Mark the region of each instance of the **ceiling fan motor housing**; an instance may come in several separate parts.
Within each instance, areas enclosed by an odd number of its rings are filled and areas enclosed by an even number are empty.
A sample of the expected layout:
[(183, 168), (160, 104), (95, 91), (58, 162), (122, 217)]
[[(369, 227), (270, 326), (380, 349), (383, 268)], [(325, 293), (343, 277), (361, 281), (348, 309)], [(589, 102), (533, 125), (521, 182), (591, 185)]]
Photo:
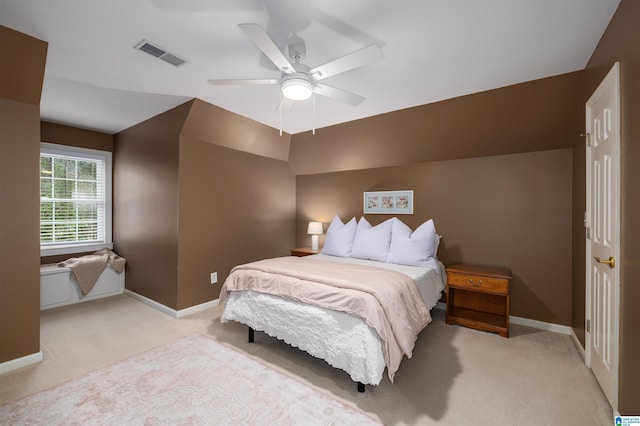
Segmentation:
[(306, 54), (306, 46), (303, 39), (299, 37), (294, 35), (289, 38), (288, 43), (288, 53), (290, 58), (297, 62), (301, 61), (305, 58)]

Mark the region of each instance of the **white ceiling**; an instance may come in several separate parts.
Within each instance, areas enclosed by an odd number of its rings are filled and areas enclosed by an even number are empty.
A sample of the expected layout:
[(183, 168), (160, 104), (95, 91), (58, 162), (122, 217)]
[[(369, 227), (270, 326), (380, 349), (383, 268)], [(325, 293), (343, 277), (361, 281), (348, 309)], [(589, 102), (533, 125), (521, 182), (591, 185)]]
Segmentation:
[[(195, 97), (291, 134), (495, 88), (583, 69), (621, 0), (345, 0), (339, 1), (277, 0), (0, 0), (0, 24), (49, 42), (41, 108), (41, 119), (114, 134)], [(238, 23), (260, 23), (277, 42), (291, 29), (306, 41), (307, 49), (306, 64), (314, 67), (373, 43), (380, 45), (385, 57), (383, 61), (322, 80), (326, 84), (366, 97), (362, 105), (352, 106), (317, 96), (314, 114), (311, 100), (297, 102), (291, 111), (280, 118), (276, 110), (280, 97), (279, 86), (214, 86), (207, 83), (208, 79), (247, 78), (279, 78), (281, 73), (272, 67), (238, 27)], [(144, 38), (189, 61), (178, 68), (132, 48)], [(5, 57), (3, 66), (10, 66), (10, 58)]]

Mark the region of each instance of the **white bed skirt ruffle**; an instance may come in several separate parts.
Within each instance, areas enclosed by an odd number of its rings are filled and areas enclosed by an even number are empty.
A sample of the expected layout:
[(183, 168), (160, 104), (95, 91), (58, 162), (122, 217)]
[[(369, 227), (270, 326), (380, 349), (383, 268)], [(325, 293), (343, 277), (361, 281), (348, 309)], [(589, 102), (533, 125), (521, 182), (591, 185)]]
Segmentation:
[(378, 334), (361, 319), (348, 314), (281, 298), (276, 296), (249, 291), (239, 291), (230, 293), (221, 319), (223, 323), (233, 320), (245, 324), (258, 331), (262, 331), (329, 363), (333, 367), (346, 371), (354, 381), (372, 385), (380, 384), (385, 367), (381, 342)]

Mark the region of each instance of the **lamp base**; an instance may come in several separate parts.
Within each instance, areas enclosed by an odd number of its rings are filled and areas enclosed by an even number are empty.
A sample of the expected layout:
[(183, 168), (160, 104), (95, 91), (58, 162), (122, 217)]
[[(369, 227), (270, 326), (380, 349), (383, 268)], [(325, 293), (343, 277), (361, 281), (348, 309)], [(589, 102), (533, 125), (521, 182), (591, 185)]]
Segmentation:
[(312, 235), (312, 250), (318, 250), (318, 235)]

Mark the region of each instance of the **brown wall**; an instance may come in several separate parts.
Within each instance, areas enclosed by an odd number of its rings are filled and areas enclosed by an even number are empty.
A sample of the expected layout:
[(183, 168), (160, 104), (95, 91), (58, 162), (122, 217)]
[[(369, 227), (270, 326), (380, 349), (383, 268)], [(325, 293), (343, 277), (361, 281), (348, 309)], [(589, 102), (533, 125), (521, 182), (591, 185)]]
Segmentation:
[[(619, 412), (623, 415), (637, 415), (640, 411), (640, 392), (636, 389), (640, 380), (640, 340), (639, 336), (640, 320), (637, 310), (640, 303), (640, 224), (638, 220), (640, 209), (640, 200), (637, 195), (640, 190), (640, 126), (640, 46), (640, 2), (633, 0), (622, 0), (615, 14), (586, 67), (584, 89), (581, 100), (583, 106), (616, 61), (621, 62), (621, 220), (621, 258), (618, 262), (620, 269), (620, 316)], [(584, 282), (585, 256), (584, 227), (574, 242), (574, 270), (581, 271), (573, 286), (575, 306), (582, 307), (580, 315), (574, 316), (574, 327), (581, 331), (581, 340), (584, 345), (584, 318), (585, 290)], [(585, 210), (585, 164), (584, 144), (580, 144), (574, 149), (576, 162), (575, 187), (578, 194), (574, 195), (574, 230), (582, 227), (582, 214)]]
[[(116, 135), (114, 154), (114, 242), (116, 251), (128, 260), (126, 285), (128, 289), (178, 310), (217, 299), (222, 283), (233, 266), (250, 260), (287, 254), (294, 242), (295, 204), (295, 180), (286, 161), (282, 161), (283, 145), (288, 151), (289, 137), (280, 138), (276, 130), (201, 101), (195, 100)], [(210, 272), (218, 272), (218, 285), (210, 285)]]
[(203, 141), (245, 152), (278, 160), (287, 161), (290, 149), (291, 135), (284, 133), (281, 137), (278, 130), (259, 123), (200, 100), (196, 99), (193, 103), (191, 110), (182, 130), (181, 136), (190, 139)]
[(309, 132), (293, 135), (289, 160), (293, 171), (297, 175), (400, 165), (451, 159), (468, 158), (571, 147), (576, 142), (581, 114), (577, 99), (580, 93), (581, 73), (575, 72), (448, 100), (376, 116), (317, 130), (315, 137)]
[[(295, 179), (286, 161), (288, 156), (290, 136), (285, 133), (281, 138), (277, 130), (199, 100), (195, 100), (180, 134), (180, 154), (178, 184), (179, 189), (178, 258), (178, 310), (216, 299), (223, 283), (233, 266), (262, 258), (287, 255), (294, 241), (295, 205)], [(218, 284), (210, 285), (210, 272), (218, 272)]]
[(113, 184), (114, 200), (113, 230), (114, 248), (117, 253), (127, 259), (126, 284), (128, 289), (174, 309), (177, 307), (178, 217), (178, 200), (179, 134), (192, 102), (188, 102), (115, 135), (114, 148), (114, 180)]
[[(307, 246), (306, 224), (311, 220), (330, 221), (334, 213), (345, 219), (362, 216), (362, 191), (414, 189), (416, 208), (414, 215), (401, 217), (409, 225), (415, 227), (429, 218), (434, 218), (438, 232), (444, 236), (439, 254), (445, 264), (459, 261), (510, 267), (513, 274), (512, 314), (517, 316), (566, 325), (571, 324), (571, 241), (572, 147), (578, 137), (580, 125), (580, 92), (582, 76), (577, 72), (516, 85), (322, 129), (313, 138), (309, 134), (293, 135), (290, 162), (297, 173), (297, 244)], [(400, 167), (377, 168), (380, 164), (392, 164)], [(341, 172), (316, 174), (321, 170), (328, 172), (346, 170)], [(383, 221), (382, 217), (371, 217), (373, 221)], [(316, 151), (321, 146), (323, 156)]]
[[(49, 143), (112, 152), (113, 150), (113, 135), (59, 124), (41, 121), (40, 124), (40, 135), (41, 141)], [(45, 256), (40, 259), (41, 264), (48, 264), (60, 262), (65, 260), (72, 256), (81, 256), (92, 252), (81, 252), (71, 255), (67, 254), (63, 255)]]
[(114, 136), (110, 134), (89, 130), (53, 123), (41, 121), (40, 125), (41, 131), (41, 138), (42, 142), (71, 146), (104, 151), (113, 152)]
[[(307, 221), (318, 220), (328, 224), (335, 213), (343, 220), (362, 217), (363, 191), (399, 190), (414, 189), (414, 214), (397, 216), (413, 229), (431, 217), (442, 237), (438, 255), (445, 265), (460, 262), (508, 267), (512, 270), (511, 295), (511, 315), (566, 325), (570, 325), (571, 286), (571, 148), (540, 152), (433, 162), (386, 168), (301, 176), (297, 177), (298, 246), (309, 246), (309, 236), (305, 234)], [(366, 215), (369, 223), (376, 224), (390, 217), (386, 215)]]
[(39, 117), (39, 105), (47, 51), (47, 43), (0, 26), (0, 51), (3, 57), (13, 59), (0, 68), (0, 363), (39, 352), (40, 283), (39, 268), (39, 155), (40, 150)]
[[(233, 266), (250, 261), (271, 257), (289, 255), (289, 249), (293, 248), (295, 233), (295, 179), (287, 162), (259, 156), (197, 140), (181, 137), (180, 146), (179, 198), (178, 310), (218, 298), (221, 286)], [(218, 272), (218, 284), (210, 285), (210, 272)]]
[(40, 104), (47, 50), (47, 43), (37, 39), (0, 25), (0, 37), (3, 56), (11, 59), (0, 66), (0, 96), (4, 99), (36, 105)]

